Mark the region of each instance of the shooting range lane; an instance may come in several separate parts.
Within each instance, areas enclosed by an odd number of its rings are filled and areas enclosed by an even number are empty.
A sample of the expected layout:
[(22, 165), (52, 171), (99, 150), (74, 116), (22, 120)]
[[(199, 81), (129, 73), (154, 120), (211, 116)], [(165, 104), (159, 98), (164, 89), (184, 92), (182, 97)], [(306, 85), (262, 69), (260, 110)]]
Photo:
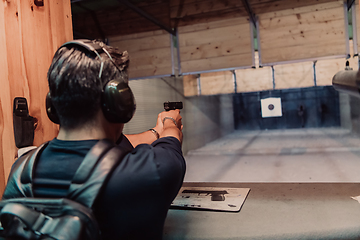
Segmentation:
[(360, 195), (360, 183), (354, 183), (185, 183), (184, 186), (213, 187), (229, 187), (252, 188), (240, 212), (236, 213), (170, 209), (165, 223), (164, 234), (164, 240), (177, 239), (222, 239), (247, 239), (251, 240), (270, 239), (276, 240), (283, 239), (289, 240), (294, 239), (360, 239), (360, 203), (350, 197)]
[(164, 234), (164, 240), (177, 239), (288, 239), (360, 239), (360, 203), (350, 197), (360, 196), (360, 139), (356, 136), (352, 135), (350, 130), (338, 128), (319, 128), (317, 129), (302, 129), (258, 131), (237, 131), (222, 138), (210, 143), (203, 147), (189, 152), (185, 157), (187, 164), (187, 170), (184, 186), (211, 187), (223, 187), (228, 188), (235, 187), (251, 189), (240, 211), (236, 213), (170, 209), (165, 223)]
[(350, 130), (338, 128), (319, 128), (317, 129), (305, 129), (250, 131), (236, 131), (201, 148), (189, 152), (185, 157), (187, 164), (187, 170), (184, 182), (360, 182), (360, 175), (358, 169), (360, 169), (360, 139), (351, 134)]

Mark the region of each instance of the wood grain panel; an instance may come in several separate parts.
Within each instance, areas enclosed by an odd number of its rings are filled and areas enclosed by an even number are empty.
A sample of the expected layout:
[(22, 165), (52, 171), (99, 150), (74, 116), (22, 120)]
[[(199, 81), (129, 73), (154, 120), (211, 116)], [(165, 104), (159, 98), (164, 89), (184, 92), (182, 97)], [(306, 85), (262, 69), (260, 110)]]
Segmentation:
[(202, 95), (214, 95), (225, 94), (234, 93), (234, 82), (233, 73), (230, 71), (222, 71), (220, 72), (204, 73), (200, 75), (201, 96)]
[(314, 81), (313, 62), (303, 62), (299, 63), (287, 64), (278, 65), (274, 66), (275, 84), (275, 89), (301, 88), (314, 86)]
[(243, 5), (241, 1), (235, 0), (222, 1), (220, 0), (203, 0), (191, 1), (173, 0), (175, 1), (170, 1), (170, 17), (173, 18), (181, 18), (185, 16), (200, 14), (228, 9), (232, 9), (236, 8), (242, 11)]
[(2, 86), (0, 96), (2, 121), (1, 144), (1, 158), (5, 176), (1, 177), (0, 182), (4, 184), (16, 155), (17, 150), (13, 136), (12, 113), (13, 98), (18, 97), (26, 97), (28, 102), (30, 115), (36, 118), (38, 122), (35, 134), (34, 145), (38, 145), (55, 137), (58, 131), (58, 126), (50, 122), (47, 117), (45, 109), (45, 96), (48, 91), (48, 87), (46, 75), (51, 62), (52, 57), (56, 49), (63, 43), (72, 39), (72, 30), (71, 9), (70, 2), (58, 0), (46, 1), (43, 7), (38, 7), (34, 5), (33, 1), (12, 0), (10, 1), (1, 1), (0, 6), (0, 24), (1, 28), (0, 35), (0, 44), (2, 48), (1, 64), (3, 68), (1, 75)]
[(250, 25), (246, 19), (243, 18), (230, 20), (224, 20), (222, 21), (183, 27), (179, 27), (179, 42), (181, 66), (181, 73), (196, 72), (228, 68), (237, 68), (252, 65), (252, 55), (250, 29)]
[(170, 39), (170, 35), (163, 31), (156, 31), (154, 32), (149, 32), (141, 34), (134, 34), (126, 36), (119, 36), (109, 39), (110, 44), (115, 47), (117, 47), (121, 50), (127, 50), (129, 53), (130, 59), (129, 76), (131, 79), (143, 77), (147, 77), (161, 75), (171, 75), (172, 73), (171, 44)]
[(329, 56), (346, 55), (345, 26), (343, 2), (338, 1), (330, 3), (314, 5), (296, 9), (290, 9), (274, 13), (264, 14), (259, 16), (259, 23), (261, 54), (261, 60), (262, 64), (269, 64), (271, 63), (323, 57)]
[(170, 15), (172, 27), (176, 28), (180, 26), (187, 26), (202, 23), (212, 22), (227, 19), (242, 17), (249, 17), (243, 6), (242, 1), (233, 0), (229, 0), (225, 1), (221, 0), (193, 0), (195, 1), (171, 0), (170, 3)]
[(198, 94), (198, 76), (196, 75), (185, 75), (184, 77), (183, 75), (183, 80), (184, 94), (186, 97), (191, 96), (197, 96)]
[(340, 71), (344, 70), (346, 65), (346, 61), (349, 61), (350, 65), (350, 67), (357, 71), (358, 67), (358, 57), (352, 57), (348, 59), (343, 58), (335, 59), (331, 59), (321, 60), (317, 61), (316, 66), (316, 81), (318, 86), (321, 86), (332, 85), (332, 79), (335, 74), (339, 71)]
[(272, 71), (271, 67), (262, 67), (264, 68), (248, 69), (241, 69), (235, 70), (237, 86), (237, 92), (251, 92), (268, 90), (273, 89), (272, 76)]
[(204, 22), (206, 23), (201, 23), (185, 26), (180, 27), (178, 30), (179, 34), (189, 33), (194, 32), (206, 30), (215, 29), (240, 25), (245, 25), (249, 23), (249, 19), (241, 17), (243, 18), (221, 19), (223, 20)]
[(195, 45), (187, 47), (181, 47), (181, 54), (182, 52), (181, 59), (183, 61), (187, 61), (206, 58), (204, 59), (220, 56), (242, 55), (240, 54), (248, 55), (249, 51), (249, 47), (247, 43), (243, 42), (239, 42), (239, 40), (232, 40), (228, 41), (224, 40), (219, 42), (212, 42), (207, 44)]
[(311, 6), (320, 4), (325, 3), (329, 5), (333, 3), (334, 2), (339, 2), (339, 0), (290, 0), (292, 1), (286, 0), (248, 0), (254, 13), (258, 15), (260, 14), (269, 13), (273, 13), (278, 12), (284, 10), (288, 10), (295, 9), (307, 6)]
[[(8, 163), (13, 161), (15, 157), (16, 153), (16, 149), (14, 140), (14, 136), (12, 126), (12, 104), (10, 94), (10, 84), (8, 80), (9, 75), (8, 70), (6, 40), (6, 35), (2, 32), (0, 35), (0, 52), (2, 53), (0, 57), (0, 64), (1, 68), (0, 75), (0, 83), (2, 87), (0, 89), (1, 94), (0, 95), (0, 193), (4, 192), (5, 183), (7, 178), (7, 174), (5, 174), (5, 165), (8, 169)], [(5, 1), (0, 1), (0, 29), (5, 29), (5, 24), (6, 20), (5, 15), (5, 9), (8, 3)]]
[(223, 56), (205, 59), (201, 59), (182, 62), (181, 65), (182, 72), (198, 72), (212, 70), (224, 69), (231, 68), (238, 68), (241, 66), (249, 66), (250, 68), (251, 63), (249, 60), (252, 56), (250, 52), (249, 54), (228, 56)]

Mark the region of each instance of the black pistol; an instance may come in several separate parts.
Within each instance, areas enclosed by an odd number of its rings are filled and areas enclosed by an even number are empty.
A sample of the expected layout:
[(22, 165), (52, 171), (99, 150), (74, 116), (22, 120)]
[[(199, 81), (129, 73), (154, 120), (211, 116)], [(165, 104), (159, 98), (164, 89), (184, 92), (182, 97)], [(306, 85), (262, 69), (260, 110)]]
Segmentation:
[(181, 102), (171, 102), (167, 101), (169, 102), (164, 102), (164, 110), (167, 111), (178, 109), (183, 109), (183, 103)]

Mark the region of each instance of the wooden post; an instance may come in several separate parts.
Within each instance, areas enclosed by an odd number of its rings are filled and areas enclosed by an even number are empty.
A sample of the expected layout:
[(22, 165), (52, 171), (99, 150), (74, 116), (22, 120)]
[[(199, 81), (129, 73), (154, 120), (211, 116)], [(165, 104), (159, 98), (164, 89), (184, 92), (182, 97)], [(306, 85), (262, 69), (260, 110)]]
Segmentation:
[(58, 47), (63, 43), (72, 39), (72, 31), (71, 8), (70, 0), (44, 0), (42, 7), (40, 3), (36, 5), (34, 0), (0, 0), (0, 115), (0, 193), (2, 193), (9, 173), (12, 165), (17, 156), (17, 150), (14, 139), (12, 110), (13, 108), (13, 99), (16, 97), (25, 97), (28, 102), (30, 115), (34, 117), (38, 120), (38, 124), (35, 133), (34, 145), (38, 146), (43, 142), (51, 139), (55, 137), (58, 131), (58, 126), (50, 122), (47, 117), (45, 107), (45, 96), (48, 91), (47, 74), (53, 55)]

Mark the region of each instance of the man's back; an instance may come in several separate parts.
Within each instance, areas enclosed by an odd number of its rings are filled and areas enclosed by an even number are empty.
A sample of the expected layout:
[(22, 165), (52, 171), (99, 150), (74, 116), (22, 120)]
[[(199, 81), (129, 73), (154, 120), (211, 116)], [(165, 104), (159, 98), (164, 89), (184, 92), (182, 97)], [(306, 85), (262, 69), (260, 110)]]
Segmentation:
[[(181, 151), (181, 144), (176, 138), (168, 137), (159, 139), (151, 145), (140, 145), (123, 158), (120, 164), (114, 171), (94, 207), (94, 212), (103, 234), (103, 239), (161, 239), (164, 221), (169, 207), (181, 186), (185, 172), (185, 163)], [(34, 196), (39, 197), (64, 197), (66, 193), (66, 186), (71, 180), (82, 160), (91, 147), (96, 144), (97, 140), (73, 141), (63, 141), (54, 139), (43, 152), (36, 166), (34, 174)], [(64, 185), (48, 189), (47, 184), (53, 179), (64, 180)], [(120, 147), (129, 149), (131, 148), (125, 139)]]

